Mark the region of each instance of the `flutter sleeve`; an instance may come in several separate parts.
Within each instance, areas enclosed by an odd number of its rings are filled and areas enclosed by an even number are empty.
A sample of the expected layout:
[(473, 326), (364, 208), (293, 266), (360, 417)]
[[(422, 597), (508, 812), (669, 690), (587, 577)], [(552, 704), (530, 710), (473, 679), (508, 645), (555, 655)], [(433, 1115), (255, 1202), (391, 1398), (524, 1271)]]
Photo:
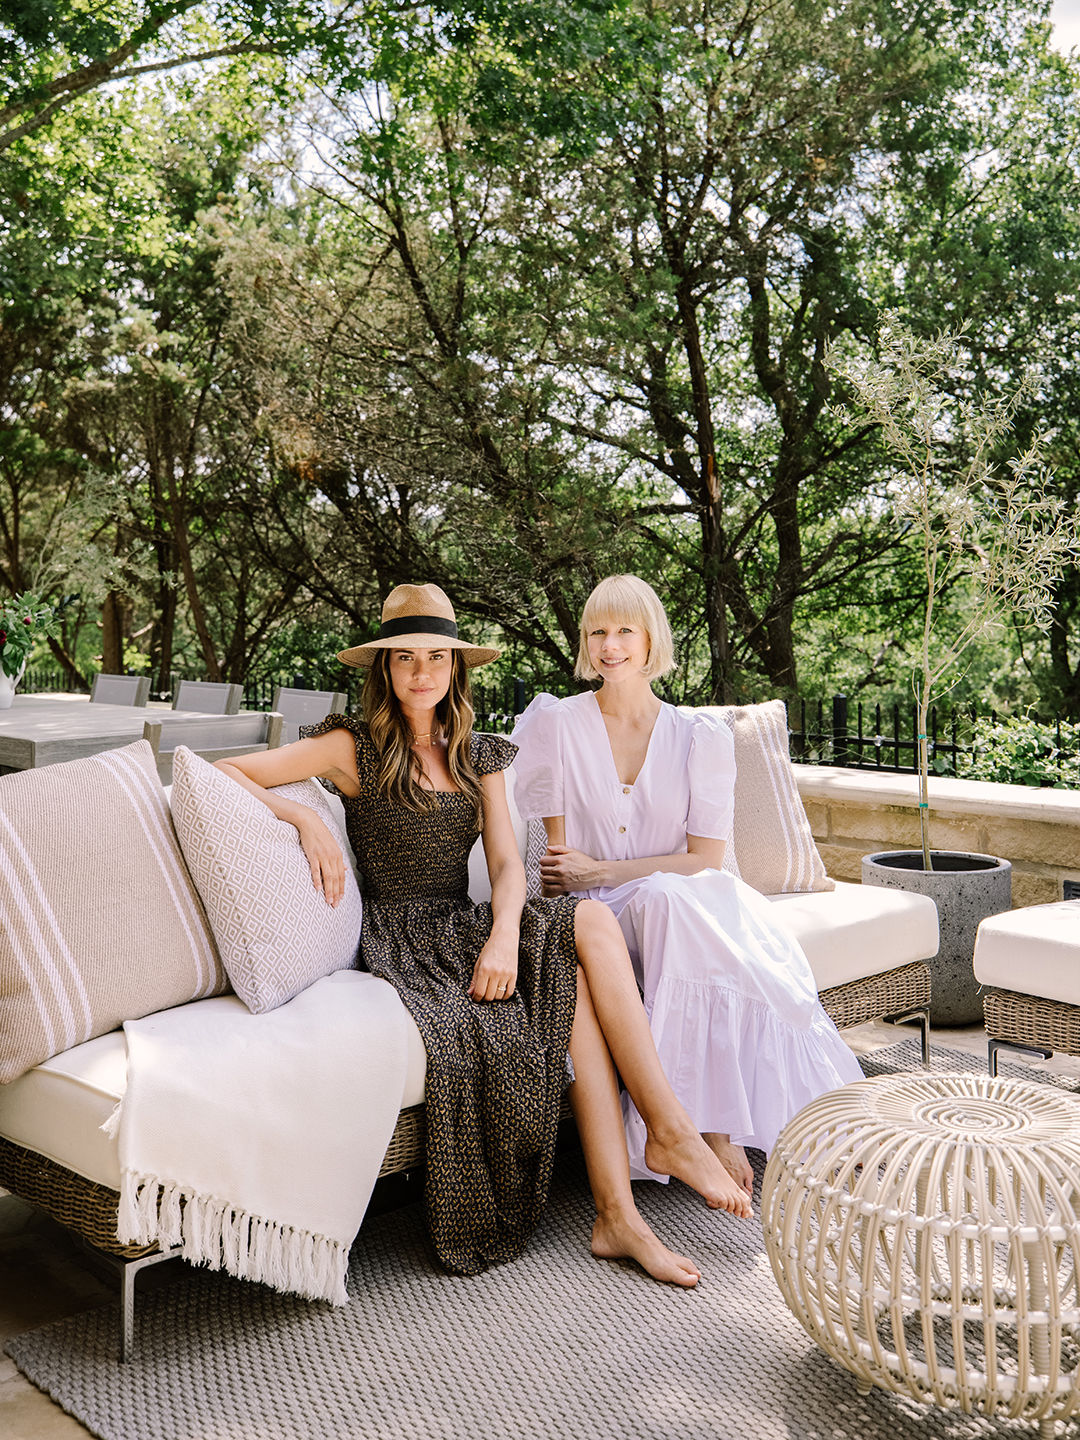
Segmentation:
[(690, 799), (687, 823), (688, 834), (719, 840), (729, 840), (732, 834), (734, 814), (734, 787), (736, 771), (733, 733), (722, 716), (714, 712), (698, 711), (692, 716), (693, 729), (688, 760)]
[[(370, 781), (371, 760), (374, 754), (374, 748), (368, 734), (366, 722), (335, 712), (317, 724), (299, 726), (299, 739), (316, 738), (337, 729), (346, 729), (353, 735), (356, 749), (357, 773), (362, 793)], [(345, 800), (349, 799), (332, 782), (324, 777), (316, 777), (323, 788)]]
[(472, 740), (472, 749), (471, 758), (477, 774), (481, 776), (500, 772), (506, 769), (514, 762), (518, 749), (517, 745), (502, 736), (485, 733), (474, 733)]
[(367, 728), (363, 721), (357, 720), (340, 713), (334, 712), (325, 717), (323, 721), (310, 725), (301, 725), (299, 729), (300, 739), (315, 738), (340, 728), (349, 729), (357, 738), (366, 738)]
[(519, 750), (514, 769), (515, 802), (522, 818), (528, 820), (565, 814), (561, 749), (561, 702), (551, 694), (543, 693), (536, 697), (517, 721), (513, 734)]

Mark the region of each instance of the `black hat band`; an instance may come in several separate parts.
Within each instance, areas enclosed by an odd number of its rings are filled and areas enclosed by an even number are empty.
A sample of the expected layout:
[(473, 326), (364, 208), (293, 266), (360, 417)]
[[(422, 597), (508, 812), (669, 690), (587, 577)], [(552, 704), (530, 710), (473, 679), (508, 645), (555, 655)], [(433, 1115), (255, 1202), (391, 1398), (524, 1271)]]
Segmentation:
[(441, 617), (427, 616), (411, 616), (381, 622), (379, 638), (386, 639), (405, 634), (421, 634), (428, 633), (441, 635), (450, 638), (458, 639), (458, 628), (456, 622)]

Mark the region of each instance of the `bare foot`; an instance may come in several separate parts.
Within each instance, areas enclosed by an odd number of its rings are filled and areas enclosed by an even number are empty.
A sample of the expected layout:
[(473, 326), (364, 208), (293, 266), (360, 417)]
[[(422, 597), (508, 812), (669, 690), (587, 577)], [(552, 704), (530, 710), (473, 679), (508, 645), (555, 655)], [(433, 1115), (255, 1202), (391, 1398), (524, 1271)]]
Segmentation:
[(596, 1218), (592, 1233), (591, 1248), (594, 1257), (615, 1259), (629, 1258), (638, 1262), (653, 1278), (691, 1288), (699, 1282), (700, 1272), (690, 1260), (675, 1254), (664, 1246), (636, 1211), (630, 1216), (617, 1215)]
[(753, 1171), (743, 1146), (732, 1144), (729, 1135), (716, 1132), (703, 1132), (702, 1138), (717, 1157), (731, 1176), (748, 1194), (752, 1196), (753, 1182)]
[(674, 1176), (690, 1186), (703, 1196), (710, 1208), (724, 1210), (740, 1218), (750, 1218), (752, 1213), (749, 1195), (737, 1182), (698, 1133), (692, 1130), (663, 1142), (650, 1134), (646, 1142), (645, 1157), (647, 1168), (657, 1174)]

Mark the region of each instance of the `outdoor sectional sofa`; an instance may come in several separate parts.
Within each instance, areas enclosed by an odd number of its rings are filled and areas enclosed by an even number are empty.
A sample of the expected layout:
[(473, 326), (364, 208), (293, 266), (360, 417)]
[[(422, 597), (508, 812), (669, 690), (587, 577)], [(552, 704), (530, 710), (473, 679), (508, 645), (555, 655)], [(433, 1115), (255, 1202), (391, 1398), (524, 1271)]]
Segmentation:
[[(733, 847), (745, 879), (770, 896), (781, 920), (798, 937), (808, 955), (825, 1008), (841, 1028), (876, 1018), (918, 1021), (922, 1027), (925, 1062), (930, 984), (928, 961), (938, 951), (937, 914), (931, 899), (894, 890), (829, 881), (815, 849), (789, 763), (784, 705), (774, 703), (730, 710), (739, 767)], [(114, 1029), (55, 1055), (0, 1088), (0, 1186), (49, 1214), (97, 1250), (120, 1261), (123, 1275), (122, 1355), (130, 1352), (133, 1323), (134, 1275), (140, 1267), (166, 1257), (154, 1246), (125, 1246), (116, 1239), (120, 1177), (117, 1140), (101, 1130), (123, 1095), (128, 1078), (124, 1030)], [(409, 1019), (409, 1057), (403, 1104), (380, 1174), (386, 1175), (423, 1166), (425, 1134), (424, 1107), (425, 1054), (418, 1030)], [(531, 883), (535, 885), (543, 830), (525, 825), (514, 812), (515, 828)], [(485, 899), (489, 891), (479, 844), (469, 869), (473, 899)], [(4, 813), (6, 776), (0, 779), (0, 818)]]

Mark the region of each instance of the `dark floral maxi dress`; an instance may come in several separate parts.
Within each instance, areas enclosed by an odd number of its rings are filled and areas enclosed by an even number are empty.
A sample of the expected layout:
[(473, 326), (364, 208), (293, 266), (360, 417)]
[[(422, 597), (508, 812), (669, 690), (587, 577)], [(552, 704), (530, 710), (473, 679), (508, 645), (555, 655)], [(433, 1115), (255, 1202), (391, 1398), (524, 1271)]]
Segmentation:
[[(516, 993), (503, 1001), (475, 1002), (466, 995), (475, 962), (493, 926), (490, 903), (472, 904), (468, 896), (468, 857), (477, 834), (472, 804), (461, 792), (436, 792), (437, 811), (420, 815), (389, 802), (377, 793), (378, 754), (364, 723), (335, 714), (301, 733), (312, 737), (345, 727), (355, 736), (360, 795), (342, 796), (349, 835), (361, 873), (364, 907), (360, 950), (363, 967), (394, 985), (420, 1030), (427, 1052), (427, 1220), (438, 1258), (448, 1270), (470, 1276), (521, 1254), (540, 1218), (548, 1192), (576, 996), (575, 898), (526, 902), (521, 921)], [(473, 734), (471, 760), (480, 776), (506, 769), (518, 748), (500, 736)]]

